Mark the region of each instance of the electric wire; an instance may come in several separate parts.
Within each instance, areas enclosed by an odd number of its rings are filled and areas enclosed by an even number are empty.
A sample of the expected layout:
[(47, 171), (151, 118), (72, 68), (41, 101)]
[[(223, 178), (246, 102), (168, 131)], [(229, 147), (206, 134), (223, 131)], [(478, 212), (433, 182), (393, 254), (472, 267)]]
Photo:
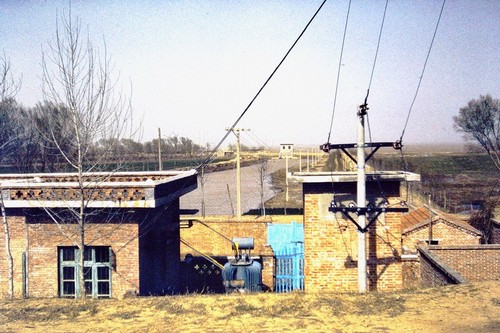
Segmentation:
[(365, 98), (365, 105), (367, 102), (371, 86), (378, 57), (382, 34), (386, 16), (388, 4), (388, 0), (386, 0), (384, 11), (378, 38), (376, 51), (373, 64), (368, 87), (367, 92), (367, 94)]
[(196, 252), (200, 254), (203, 258), (207, 260), (216, 266), (221, 269), (224, 269), (224, 265), (223, 265), (209, 255), (199, 250), (189, 243), (183, 239), (181, 238), (179, 238), (180, 242), (182, 243)]
[[(324, 0), (296, 39), (292, 45), (288, 50), (284, 56), (258, 91), (244, 110), (236, 120), (229, 128), (234, 129), (240, 121), (250, 108), (254, 102), (260, 94), (270, 81), (274, 75), (284, 62), (306, 31), (326, 2), (328, 0)], [(226, 131), (225, 135), (222, 138), (214, 148), (207, 158), (196, 168), (198, 169), (202, 167), (211, 161), (211, 159), (216, 152), (229, 135), (230, 131)]]
[(338, 67), (336, 83), (335, 89), (333, 106), (331, 119), (330, 122), (330, 126), (327, 141), (329, 144), (331, 135), (336, 107), (336, 106), (340, 76), (342, 61), (344, 48), (348, 24), (351, 5), (351, 0), (350, 0), (348, 6), (346, 17), (341, 48)]
[(399, 141), (402, 142), (413, 108), (415, 102), (421, 85), (424, 74), (430, 55), (434, 42), (438, 29), (445, 6), (446, 0), (443, 0), (443, 2), (441, 8), (436, 25), (434, 31), (431, 41), (430, 45), (422, 70), (416, 90), (408, 112), (404, 127), (401, 134), (400, 139)]

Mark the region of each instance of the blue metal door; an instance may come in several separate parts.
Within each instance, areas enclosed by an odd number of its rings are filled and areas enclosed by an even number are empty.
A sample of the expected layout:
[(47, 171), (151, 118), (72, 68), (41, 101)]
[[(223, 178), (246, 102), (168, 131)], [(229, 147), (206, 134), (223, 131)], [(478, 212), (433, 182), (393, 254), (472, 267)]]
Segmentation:
[(304, 238), (303, 225), (295, 222), (288, 224), (268, 224), (268, 243), (273, 249), (275, 256), (275, 283), (274, 290), (277, 292), (287, 292), (295, 290), (304, 290)]

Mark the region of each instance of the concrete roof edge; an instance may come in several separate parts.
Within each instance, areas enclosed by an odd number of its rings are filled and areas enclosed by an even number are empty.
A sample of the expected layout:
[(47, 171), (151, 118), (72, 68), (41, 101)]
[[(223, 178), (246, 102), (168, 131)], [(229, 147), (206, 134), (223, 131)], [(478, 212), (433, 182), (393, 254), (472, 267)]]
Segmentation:
[[(318, 183), (341, 182), (348, 182), (357, 181), (357, 172), (346, 172), (296, 172), (292, 174), (292, 178), (303, 183)], [(381, 171), (377, 172), (366, 172), (366, 181), (373, 181), (382, 180), (387, 181), (420, 181), (420, 175), (415, 173), (400, 171)]]
[[(72, 175), (76, 175), (76, 173), (48, 173), (40, 174), (6, 174), (0, 175), (0, 187), (7, 188), (24, 188), (28, 183), (31, 188), (56, 187), (74, 188), (80, 185), (76, 182), (51, 182), (42, 181), (37, 178), (46, 177), (52, 178), (57, 177), (62, 177)], [(160, 184), (173, 181), (194, 175), (198, 172), (194, 169), (186, 171), (160, 171), (138, 172), (106, 172), (84, 173), (85, 176), (108, 176), (153, 175), (160, 175), (171, 176), (167, 178), (153, 181), (152, 180), (133, 182), (132, 183), (134, 187), (143, 187), (147, 188), (156, 186)], [(109, 182), (104, 181), (100, 182), (84, 182), (84, 186), (90, 186), (106, 188), (111, 187), (118, 188), (131, 186), (131, 182)], [(3, 178), (7, 181), (2, 181)]]

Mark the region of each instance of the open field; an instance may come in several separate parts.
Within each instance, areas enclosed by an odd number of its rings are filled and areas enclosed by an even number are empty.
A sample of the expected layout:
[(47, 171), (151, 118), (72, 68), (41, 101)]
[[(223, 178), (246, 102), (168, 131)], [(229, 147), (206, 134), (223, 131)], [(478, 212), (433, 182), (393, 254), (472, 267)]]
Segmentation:
[(293, 332), (496, 332), (500, 332), (500, 281), (465, 285), (458, 285), (396, 293), (344, 294), (323, 293), (319, 294), (297, 293), (283, 294), (263, 293), (255, 294), (197, 295), (135, 298), (118, 300), (81, 301), (65, 299), (37, 299), (0, 301), (0, 332), (7, 332)]

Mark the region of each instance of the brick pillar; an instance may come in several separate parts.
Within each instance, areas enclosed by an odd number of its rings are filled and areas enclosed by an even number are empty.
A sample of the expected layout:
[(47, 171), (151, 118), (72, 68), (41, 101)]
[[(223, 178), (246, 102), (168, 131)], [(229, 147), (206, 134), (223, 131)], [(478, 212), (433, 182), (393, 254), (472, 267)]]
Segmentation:
[[(333, 192), (331, 184), (309, 184), (304, 184), (304, 218), (305, 274), (305, 290), (313, 292), (328, 291), (344, 291), (354, 292), (358, 291), (357, 274), (357, 227), (340, 213), (332, 214), (328, 209), (333, 198)], [(376, 222), (371, 226), (367, 235), (367, 251), (368, 289), (386, 291), (402, 289), (401, 242), (401, 213), (389, 213), (380, 215)], [(337, 198), (346, 205), (351, 201), (355, 201), (355, 191), (354, 182), (343, 186), (337, 186)], [(399, 191), (395, 190), (397, 187), (391, 184), (386, 192), (389, 196), (382, 199), (387, 199), (392, 207), (399, 202)], [(367, 196), (369, 202), (380, 202), (378, 186), (384, 186), (378, 184), (372, 185)], [(356, 215), (351, 216), (356, 220)]]

